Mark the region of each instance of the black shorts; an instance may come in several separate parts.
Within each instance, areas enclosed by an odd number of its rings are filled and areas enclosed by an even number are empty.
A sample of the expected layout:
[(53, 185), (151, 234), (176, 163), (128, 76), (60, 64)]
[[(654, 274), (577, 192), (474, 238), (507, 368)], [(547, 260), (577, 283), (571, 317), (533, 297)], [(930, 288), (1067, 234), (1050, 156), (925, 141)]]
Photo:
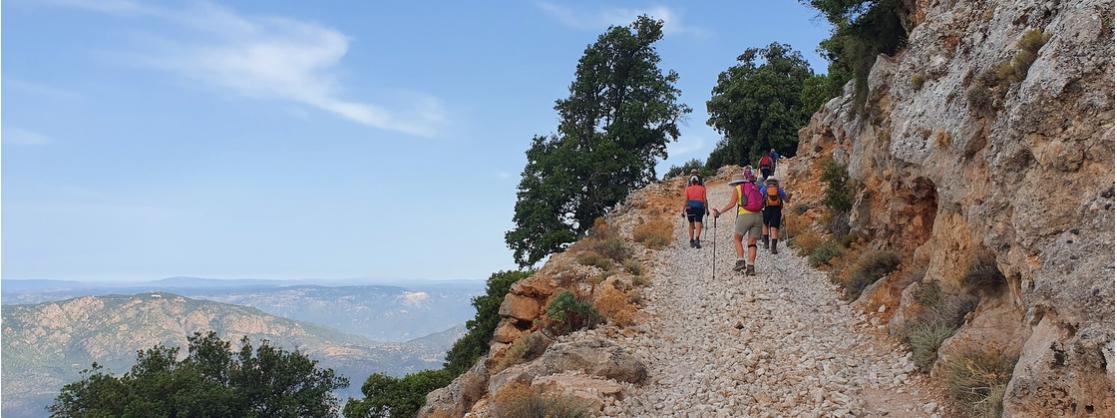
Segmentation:
[(765, 207), (762, 212), (763, 222), (766, 226), (773, 228), (778, 228), (781, 226), (782, 218), (782, 207)]
[(760, 170), (762, 177), (766, 179), (772, 175), (772, 169), (770, 168), (760, 168)]
[(700, 204), (689, 204), (686, 211), (687, 217), (688, 222), (697, 222), (701, 223), (705, 214), (705, 209), (704, 205)]

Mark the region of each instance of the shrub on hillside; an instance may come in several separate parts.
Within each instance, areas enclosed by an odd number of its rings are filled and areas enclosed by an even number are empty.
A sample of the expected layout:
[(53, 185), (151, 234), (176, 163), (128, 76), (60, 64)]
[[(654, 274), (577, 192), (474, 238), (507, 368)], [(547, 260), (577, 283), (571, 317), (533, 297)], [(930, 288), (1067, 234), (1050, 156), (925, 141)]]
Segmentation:
[(849, 271), (849, 275), (844, 284), (846, 295), (849, 299), (855, 299), (860, 296), (863, 290), (896, 269), (900, 262), (900, 258), (897, 253), (889, 251), (868, 251), (863, 253)]
[(971, 264), (962, 280), (963, 284), (971, 289), (986, 289), (995, 288), (1005, 284), (1006, 279), (997, 266), (995, 260), (984, 258), (980, 258)]
[(549, 344), (550, 340), (539, 332), (530, 332), (521, 335), (513, 342), (490, 372), (494, 374), (511, 366), (528, 361), (539, 356), (545, 351)]
[(1036, 59), (1039, 50), (1050, 39), (1050, 35), (1038, 29), (1033, 29), (1024, 33), (1017, 43), (1017, 51), (1013, 58), (997, 67), (995, 72), (997, 79), (1004, 82), (1015, 83), (1023, 81), (1026, 77), (1029, 69)]
[(578, 298), (568, 291), (563, 291), (549, 304), (546, 310), (547, 317), (550, 321), (550, 328), (558, 334), (566, 334), (581, 329), (595, 327), (601, 320), (601, 316), (589, 302)]
[(846, 166), (838, 163), (830, 159), (823, 162), (823, 167), (821, 179), (826, 185), (823, 203), (835, 214), (847, 213), (852, 208), (853, 196), (853, 191), (850, 185), (850, 179)]
[(1004, 352), (997, 347), (989, 345), (976, 345), (958, 349), (945, 358), (942, 377), (952, 401), (959, 410), (966, 411), (968, 416), (981, 417), (1001, 417), (1003, 410), (1002, 400), (1009, 380), (1017, 359), (1005, 356)]
[(835, 242), (828, 240), (823, 243), (812, 252), (808, 258), (808, 261), (811, 266), (816, 268), (825, 265), (829, 265), (830, 260), (841, 255), (843, 251), (841, 246)]
[(674, 224), (666, 220), (656, 218), (637, 225), (633, 230), (633, 240), (639, 242), (652, 249), (661, 249), (667, 246), (671, 243), (673, 235)]
[(811, 254), (825, 242), (822, 236), (812, 230), (808, 229), (792, 237), (791, 244), (797, 248), (800, 256), (808, 256)]
[(955, 328), (943, 323), (933, 323), (931, 324), (922, 324), (915, 327), (911, 330), (908, 337), (908, 341), (912, 351), (912, 360), (917, 367), (924, 371), (928, 371), (936, 360), (939, 348), (944, 341), (954, 334)]
[(629, 302), (629, 297), (625, 292), (610, 286), (606, 286), (600, 290), (601, 294), (595, 301), (594, 305), (597, 311), (614, 324), (620, 327), (625, 327), (632, 324), (636, 313), (636, 307)]
[(609, 271), (614, 267), (612, 260), (594, 251), (591, 250), (587, 251), (583, 251), (578, 253), (575, 260), (580, 264), (587, 266), (593, 266), (605, 271)]
[(592, 416), (587, 407), (579, 402), (576, 398), (572, 398), (557, 396), (544, 396), (536, 392), (526, 384), (520, 383), (514, 383), (502, 388), (493, 398), (493, 414), (498, 418), (588, 418)]
[(629, 259), (624, 262), (624, 267), (626, 272), (633, 276), (634, 276), (634, 282), (636, 277), (645, 275), (645, 269), (642, 264), (635, 260)]

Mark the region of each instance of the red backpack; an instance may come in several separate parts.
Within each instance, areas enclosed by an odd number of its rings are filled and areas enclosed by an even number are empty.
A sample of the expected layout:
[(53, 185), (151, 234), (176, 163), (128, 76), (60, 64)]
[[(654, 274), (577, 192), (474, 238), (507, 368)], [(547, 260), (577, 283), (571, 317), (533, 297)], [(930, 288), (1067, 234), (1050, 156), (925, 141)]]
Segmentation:
[(771, 160), (770, 156), (766, 155), (765, 155), (760, 159), (759, 163), (759, 167), (766, 168), (772, 167), (771, 166)]
[(751, 183), (744, 183), (737, 186), (739, 197), (738, 205), (747, 211), (757, 213), (761, 211), (763, 207), (763, 197), (755, 185)]

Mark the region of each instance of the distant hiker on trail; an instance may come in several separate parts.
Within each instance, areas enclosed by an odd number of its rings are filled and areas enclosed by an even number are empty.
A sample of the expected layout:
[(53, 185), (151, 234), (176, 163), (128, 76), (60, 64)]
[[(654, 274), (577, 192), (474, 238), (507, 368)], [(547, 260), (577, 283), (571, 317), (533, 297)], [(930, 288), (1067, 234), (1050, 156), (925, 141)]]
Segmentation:
[(758, 167), (761, 174), (760, 179), (763, 180), (771, 176), (774, 171), (775, 166), (775, 162), (772, 157), (770, 153), (762, 155), (758, 163)]
[[(715, 218), (737, 205), (737, 215), (734, 232), (735, 249), (738, 258), (733, 271), (745, 270), (746, 275), (755, 275), (755, 263), (757, 252), (756, 242), (761, 232), (762, 226), (761, 211), (763, 207), (763, 198), (755, 184), (755, 176), (750, 168), (746, 168), (742, 176), (730, 182), (734, 191), (732, 200), (722, 209), (713, 209)], [(744, 249), (742, 241), (746, 233), (748, 237), (748, 261), (745, 260)]]
[(701, 238), (703, 217), (708, 213), (708, 205), (705, 188), (702, 184), (700, 176), (692, 175), (689, 180), (684, 192), (684, 204), (683, 208), (684, 214), (689, 223), (688, 235), (690, 239), (690, 244), (692, 248), (701, 248)]
[(768, 154), (772, 161), (773, 173), (778, 165), (779, 161), (784, 158), (773, 148), (771, 148)]
[(775, 177), (769, 177), (765, 180), (765, 184), (761, 185), (759, 191), (764, 198), (764, 206), (762, 214), (763, 222), (763, 227), (761, 240), (766, 249), (770, 249), (772, 254), (778, 254), (777, 249), (777, 244), (779, 235), (779, 231), (782, 221), (782, 211), (784, 206), (788, 200), (785, 190), (780, 187), (779, 180)]
[(698, 169), (693, 169), (690, 171), (690, 175), (692, 178), (696, 177), (698, 178), (698, 182), (700, 185), (704, 185), (704, 181)]

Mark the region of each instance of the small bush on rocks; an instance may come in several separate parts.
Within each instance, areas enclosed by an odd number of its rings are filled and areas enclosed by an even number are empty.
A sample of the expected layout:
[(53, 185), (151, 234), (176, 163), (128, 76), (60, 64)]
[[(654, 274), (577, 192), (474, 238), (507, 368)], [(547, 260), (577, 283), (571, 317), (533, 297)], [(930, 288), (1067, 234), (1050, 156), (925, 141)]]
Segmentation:
[(543, 353), (549, 344), (549, 339), (538, 332), (531, 332), (522, 335), (515, 340), (503, 354), (503, 356), (497, 363), (491, 373), (496, 373), (509, 367), (519, 364), (537, 357)]
[(630, 303), (627, 295), (622, 291), (610, 286), (605, 286), (601, 291), (601, 295), (595, 300), (595, 309), (602, 314), (618, 327), (626, 327), (632, 324), (636, 313), (636, 307)]
[(576, 297), (570, 291), (563, 291), (547, 307), (546, 314), (551, 323), (550, 328), (558, 334), (566, 334), (581, 329), (594, 327), (601, 321), (601, 317), (592, 304)]
[(577, 253), (576, 260), (579, 264), (596, 267), (606, 271), (613, 269), (613, 262), (608, 258), (592, 250), (588, 250)]
[(673, 234), (673, 223), (662, 219), (654, 219), (636, 226), (633, 230), (633, 240), (641, 243), (647, 247), (653, 249), (663, 249), (671, 243)]
[(620, 237), (614, 236), (600, 239), (596, 238), (592, 238), (590, 244), (590, 248), (595, 252), (610, 259), (615, 262), (622, 262), (631, 257), (632, 252)]
[(850, 180), (846, 166), (829, 159), (823, 162), (823, 168), (821, 180), (826, 183), (826, 188), (823, 202), (833, 213), (844, 213), (849, 211), (852, 207), (853, 194), (852, 189), (849, 184)]
[(808, 229), (803, 232), (794, 236), (791, 241), (791, 244), (798, 248), (800, 256), (807, 256), (811, 254), (824, 243), (822, 236), (812, 230)]
[(816, 268), (825, 265), (829, 265), (829, 262), (834, 258), (840, 256), (843, 252), (842, 248), (838, 243), (828, 240), (820, 245), (812, 252), (808, 258), (808, 261), (811, 266)]
[(1006, 279), (997, 266), (995, 261), (990, 259), (979, 259), (970, 266), (962, 281), (964, 285), (972, 289), (984, 289), (995, 288), (1005, 283)]
[(641, 276), (645, 274), (645, 270), (642, 264), (635, 260), (625, 260), (624, 265), (625, 271), (633, 276)]
[(560, 397), (551, 397), (540, 395), (525, 384), (517, 383), (504, 388), (494, 396), (493, 401), (494, 405), (493, 412), (497, 418), (587, 418), (592, 416), (584, 406), (579, 404), (575, 399)]
[(939, 323), (919, 325), (911, 330), (908, 338), (912, 351), (912, 359), (915, 365), (924, 371), (928, 371), (937, 358), (938, 349), (945, 340), (954, 334), (955, 329), (947, 324)]
[(848, 277), (844, 283), (846, 294), (849, 299), (855, 299), (860, 296), (863, 290), (874, 283), (881, 278), (895, 270), (900, 262), (900, 257), (897, 253), (889, 251), (873, 251), (863, 253), (851, 269)]
[(943, 378), (949, 395), (959, 409), (969, 412), (968, 416), (981, 417), (1001, 417), (1003, 409), (1002, 401), (1008, 381), (1010, 380), (1016, 359), (1005, 356), (1000, 348), (990, 345), (977, 345), (963, 348), (946, 357), (943, 369)]

